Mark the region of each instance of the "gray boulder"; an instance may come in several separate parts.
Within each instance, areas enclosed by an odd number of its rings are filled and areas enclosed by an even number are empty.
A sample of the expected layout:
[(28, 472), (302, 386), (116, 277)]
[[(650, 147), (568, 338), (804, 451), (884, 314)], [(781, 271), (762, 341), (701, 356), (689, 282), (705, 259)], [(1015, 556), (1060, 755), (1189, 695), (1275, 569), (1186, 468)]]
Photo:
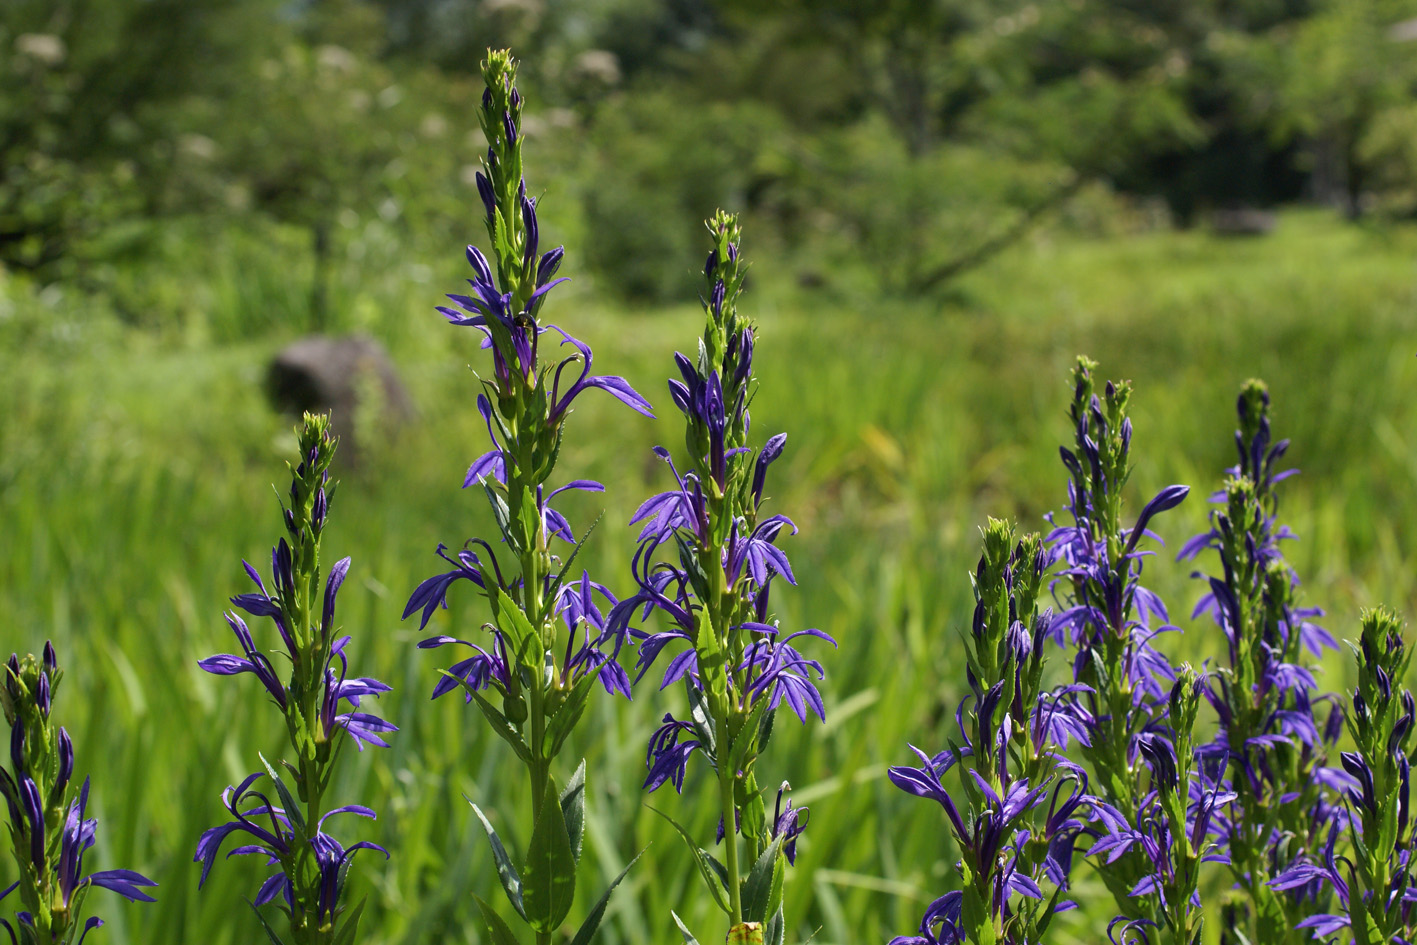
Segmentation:
[[(317, 335), (299, 339), (278, 352), (268, 368), (266, 383), (271, 402), (279, 410), (297, 415), (305, 411), (331, 412), (333, 427), (342, 440), (341, 454), (351, 459), (358, 451), (356, 432), (372, 429), (391, 430), (410, 420), (414, 413), (412, 401), (385, 349), (375, 339), (360, 335), (337, 338)], [(373, 417), (361, 412), (375, 410)]]

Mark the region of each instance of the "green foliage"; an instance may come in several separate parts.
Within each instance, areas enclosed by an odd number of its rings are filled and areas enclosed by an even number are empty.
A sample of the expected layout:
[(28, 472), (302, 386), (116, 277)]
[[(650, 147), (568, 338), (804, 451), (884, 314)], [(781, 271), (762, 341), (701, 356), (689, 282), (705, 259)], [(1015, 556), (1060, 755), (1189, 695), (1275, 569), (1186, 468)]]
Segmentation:
[(234, 0), (106, 0), (100, 4), (78, 0), (15, 0), (0, 7), (0, 265), (78, 276), (74, 254), (92, 255), (126, 216), (153, 213), (164, 205), (168, 170), (179, 160), (185, 143), (170, 120), (176, 105), (231, 65), (233, 51), (222, 31), (234, 21)]
[(691, 297), (699, 281), (691, 262), (701, 257), (702, 227), (698, 224), (720, 206), (743, 206), (754, 186), (772, 173), (774, 141), (782, 135), (780, 121), (767, 108), (751, 103), (732, 104), (708, 101), (688, 105), (680, 92), (645, 91), (606, 100), (596, 112), (591, 129), (594, 159), (584, 184), (585, 259), (604, 278), (607, 288), (627, 298), (660, 302)]

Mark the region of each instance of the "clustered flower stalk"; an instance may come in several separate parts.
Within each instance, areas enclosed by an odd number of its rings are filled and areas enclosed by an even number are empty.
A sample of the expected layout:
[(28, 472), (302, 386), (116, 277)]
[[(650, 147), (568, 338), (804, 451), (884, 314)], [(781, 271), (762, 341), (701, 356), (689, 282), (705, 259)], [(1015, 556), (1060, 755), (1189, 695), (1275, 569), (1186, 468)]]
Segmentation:
[[(529, 196), (523, 174), (522, 97), (515, 84), (516, 63), (507, 51), (490, 51), (482, 66), (486, 86), (478, 116), (489, 147), (477, 178), (493, 259), (468, 246), (471, 294), (448, 296), (455, 306), (438, 309), (453, 325), (477, 328), (492, 353), (492, 371), (476, 401), (493, 446), (468, 468), (463, 487), (479, 486), (489, 501), (504, 550), (500, 556), (485, 539), (472, 539), (451, 556), (441, 544), (437, 553), (454, 567), (419, 584), (403, 615), (420, 614), (420, 629), (426, 628), (454, 583), (463, 579), (478, 587), (490, 610), (487, 645), (443, 634), (420, 641), (420, 648), (463, 646), (472, 652), (444, 672), (432, 698), (460, 690), (511, 747), (528, 772), (532, 830), (529, 848), (520, 871), (481, 809), (473, 807), (487, 832), (509, 902), (542, 945), (552, 941), (572, 907), (584, 828), (585, 763), (559, 788), (552, 767), (585, 709), (597, 681), (610, 694), (631, 695), (628, 676), (615, 659), (623, 639), (607, 632), (605, 612), (619, 600), (583, 571), (577, 579), (571, 567), (581, 547), (565, 517), (549, 504), (563, 490), (604, 491), (600, 483), (577, 479), (549, 489), (573, 401), (586, 389), (600, 388), (647, 417), (650, 405), (620, 377), (592, 375), (590, 346), (537, 319), (549, 291), (565, 279), (554, 278), (565, 254), (560, 246), (541, 254), (536, 200)], [(476, 900), (495, 941), (506, 941), (512, 934), (498, 914), (480, 898)], [(540, 343), (547, 331), (555, 331), (573, 354), (544, 360)], [(579, 932), (587, 940), (599, 921), (617, 878)], [(564, 561), (554, 551), (555, 540), (571, 549)]]
[(1198, 762), (1192, 735), (1206, 681), (1187, 664), (1179, 668), (1165, 706), (1165, 722), (1154, 722), (1148, 731), (1137, 736), (1137, 747), (1150, 773), (1150, 789), (1139, 798), (1137, 815), (1129, 820), (1116, 809), (1099, 802), (1095, 807), (1108, 832), (1092, 844), (1087, 855), (1104, 859), (1099, 867), (1105, 880), (1114, 881), (1112, 866), (1130, 850), (1135, 862), (1125, 868), (1128, 876), (1140, 864), (1142, 876), (1128, 891), (1129, 897), (1153, 905), (1149, 917), (1123, 913), (1109, 925), (1109, 936), (1120, 933), (1122, 942), (1150, 943), (1149, 927), (1162, 927), (1173, 945), (1200, 945), (1203, 928), (1203, 910), (1200, 896), (1201, 864), (1209, 862), (1229, 863), (1229, 857), (1212, 838), (1225, 808), (1235, 800), (1234, 793), (1223, 789), (1224, 762), (1217, 773), (1207, 773)]
[(96, 915), (83, 919), (84, 903), (90, 888), (101, 886), (131, 901), (154, 902), (142, 889), (158, 885), (136, 871), (121, 869), (83, 874), (83, 857), (96, 843), (97, 820), (85, 817), (91, 788), (87, 778), (74, 796), (75, 747), (66, 730), (52, 721), (51, 714), (63, 675), (52, 644), (46, 641), (41, 660), (13, 653), (5, 665), (0, 701), (10, 732), (9, 769), (0, 765), (0, 791), (6, 802), (17, 880), (0, 891), (0, 901), (18, 890), (21, 909), (15, 913), (15, 923), (0, 919), (12, 945), (80, 945), (90, 931), (104, 924)]
[[(321, 540), (334, 490), (328, 476), (336, 445), (327, 415), (306, 414), (298, 432), (300, 454), (283, 512), (286, 533), (273, 549), (270, 590), (254, 567), (243, 562), (256, 591), (231, 598), (232, 604), (252, 617), (269, 618), (290, 663), (289, 677), (282, 679), (270, 657), (258, 645), (243, 618), (230, 611), (225, 617), (241, 648), (241, 655), (220, 654), (200, 661), (201, 668), (216, 675), (254, 674), (285, 721), (292, 754), (280, 763), (295, 788), (262, 756), (263, 768), (222, 793), (223, 805), (234, 819), (205, 831), (193, 859), (203, 865), (199, 885), (205, 882), (226, 838), (244, 833), (248, 842), (227, 854), (256, 854), (278, 869), (262, 883), (251, 905), (272, 941), (285, 941), (258, 907), (274, 903), (287, 920), (290, 945), (342, 945), (355, 941), (364, 902), (349, 909), (342, 901), (351, 857), (360, 850), (388, 851), (369, 841), (345, 847), (323, 829), (328, 818), (340, 813), (375, 819), (375, 811), (355, 804), (329, 808), (326, 797), (341, 749), (351, 741), (362, 751), (364, 744), (388, 747), (381, 735), (397, 730), (391, 723), (359, 709), (362, 699), (391, 690), (377, 679), (348, 676), (349, 636), (339, 636), (335, 611), (337, 595), (350, 567), (350, 558), (342, 558), (323, 573), (320, 562)], [(256, 786), (263, 777), (270, 777), (275, 800)]]
[[(1074, 523), (1055, 527), (1048, 540), (1052, 561), (1063, 564), (1055, 590), (1063, 609), (1052, 628), (1057, 643), (1076, 647), (1073, 669), (1075, 683), (1086, 688), (1081, 696), (1091, 718), (1092, 734), (1080, 749), (1095, 774), (1096, 793), (1134, 829), (1141, 827), (1154, 774), (1142, 761), (1142, 734), (1161, 736), (1168, 707), (1167, 686), (1176, 681), (1176, 671), (1151, 641), (1161, 632), (1175, 629), (1159, 596), (1139, 584), (1145, 552), (1141, 543), (1154, 516), (1178, 506), (1190, 490), (1184, 485), (1167, 486), (1145, 505), (1132, 528), (1123, 525), (1122, 489), (1129, 476), (1132, 424), (1127, 412), (1131, 391), (1129, 382), (1108, 382), (1099, 392), (1094, 380), (1095, 363), (1080, 357), (1072, 375), (1073, 398), (1069, 414), (1074, 428), (1074, 448), (1059, 451), (1070, 476), (1067, 508)], [(1154, 864), (1142, 851), (1150, 845), (1116, 854), (1102, 876), (1123, 915), (1159, 926), (1163, 920), (1156, 900), (1133, 892), (1154, 870)]]
[[(936, 801), (943, 808), (962, 858), (956, 864), (962, 888), (947, 893), (928, 906), (916, 935), (896, 937), (890, 945), (948, 945), (959, 942), (1028, 945), (1041, 941), (1056, 913), (1076, 906), (1060, 897), (1069, 887), (1075, 843), (1086, 828), (1083, 816), (1092, 816), (1087, 774), (1062, 754), (1071, 740), (1088, 740), (1089, 717), (1075, 698), (1085, 687), (1073, 684), (1048, 693), (1041, 684), (1045, 662), (1042, 645), (1054, 619), (1052, 611), (1037, 609), (1046, 557), (1040, 536), (1030, 534), (1014, 544), (1011, 523), (991, 519), (983, 531), (984, 550), (973, 578), (976, 607), (965, 650), (970, 691), (955, 712), (961, 739), (932, 757), (911, 745), (922, 766), (889, 768), (890, 781), (907, 793)], [(942, 782), (953, 769), (960, 785), (952, 795)]]
[[(686, 420), (684, 472), (661, 446), (654, 450), (675, 476), (674, 487), (645, 501), (630, 522), (643, 525), (633, 568), (639, 591), (616, 606), (609, 619), (616, 632), (637, 641), (640, 678), (669, 646), (687, 645), (669, 663), (659, 688), (683, 681), (691, 710), (688, 721), (668, 715), (650, 740), (645, 787), (652, 792), (668, 782), (681, 792), (689, 758), (697, 750), (712, 764), (717, 783), (723, 856), (721, 865), (679, 828), (692, 847), (711, 895), (728, 918), (730, 940), (780, 943), (785, 930), (781, 906), (784, 862), (795, 860), (795, 841), (806, 825), (807, 810), (783, 805), (784, 782), (771, 819), (757, 777), (757, 762), (771, 735), (775, 710), (785, 701), (803, 723), (810, 713), (824, 719), (824, 705), (811, 677), (822, 678), (822, 665), (801, 655), (792, 643), (806, 636), (832, 640), (815, 628), (785, 634), (773, 618), (768, 596), (776, 578), (796, 583), (788, 559), (775, 541), (794, 525), (786, 516), (764, 512), (766, 473), (785, 448), (785, 433), (770, 437), (760, 449), (751, 447), (749, 405), (756, 387), (752, 365), (757, 328), (737, 307), (747, 268), (740, 256), (740, 228), (736, 216), (719, 211), (707, 224), (713, 245), (705, 266), (705, 327), (695, 359), (676, 353), (679, 378), (669, 381), (670, 393)], [(651, 633), (628, 625), (637, 613), (642, 620), (657, 611), (670, 627)]]
[[(1413, 941), (1417, 936), (1417, 888), (1412, 873), (1417, 847), (1411, 808), (1410, 779), (1416, 706), (1411, 691), (1401, 685), (1413, 658), (1398, 617), (1381, 607), (1362, 613), (1360, 641), (1353, 648), (1357, 658), (1358, 684), (1352, 694), (1347, 729), (1356, 749), (1341, 753), (1342, 768), (1352, 780), (1345, 791), (1347, 809), (1326, 820), (1328, 839), (1321, 852), (1316, 847), (1269, 882), (1277, 891), (1311, 890), (1318, 886), (1337, 898), (1338, 911), (1313, 913), (1297, 923), (1297, 928), (1310, 930), (1317, 940), (1341, 935), (1361, 945)], [(1345, 827), (1350, 844), (1344, 853), (1337, 852), (1339, 838)]]
[[(1317, 659), (1324, 647), (1338, 648), (1331, 635), (1310, 621), (1323, 611), (1297, 606), (1298, 577), (1285, 560), (1278, 542), (1296, 537), (1277, 521), (1277, 484), (1297, 472), (1277, 468), (1289, 441), (1272, 442), (1269, 393), (1261, 381), (1249, 381), (1238, 398), (1237, 465), (1230, 469), (1210, 517), (1212, 527), (1186, 544), (1177, 558), (1186, 559), (1212, 548), (1221, 562), (1222, 575), (1208, 578), (1208, 588), (1194, 614), (1209, 613), (1226, 636), (1228, 665), (1212, 675), (1205, 694), (1220, 721), (1215, 739), (1198, 750), (1210, 763), (1229, 764), (1229, 785), (1238, 797), (1231, 815), (1221, 818), (1222, 841), (1230, 852), (1232, 873), (1253, 911), (1253, 940), (1268, 942), (1298, 941), (1303, 934), (1295, 929), (1321, 890), (1317, 884), (1289, 888), (1287, 896), (1273, 888), (1270, 880), (1307, 851), (1318, 848), (1343, 808), (1334, 795), (1350, 781), (1342, 772), (1325, 767), (1328, 752), (1342, 732), (1343, 713), (1333, 696), (1316, 696), (1317, 680), (1299, 661), (1304, 649)], [(1314, 709), (1318, 702), (1333, 703), (1321, 730)]]

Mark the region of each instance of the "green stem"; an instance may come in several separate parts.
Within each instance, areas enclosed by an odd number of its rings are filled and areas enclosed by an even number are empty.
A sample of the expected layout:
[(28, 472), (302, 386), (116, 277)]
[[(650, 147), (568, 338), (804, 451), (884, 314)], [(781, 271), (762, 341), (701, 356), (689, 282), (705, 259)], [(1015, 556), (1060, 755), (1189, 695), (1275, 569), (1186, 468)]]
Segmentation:
[[(730, 928), (740, 925), (743, 920), (742, 912), (740, 872), (736, 823), (736, 807), (734, 799), (734, 772), (719, 768), (720, 797), (724, 822), (725, 846), (725, 866), (728, 876), (728, 887), (730, 903)], [(718, 736), (720, 747), (727, 744), (728, 730), (725, 722), (720, 720)]]
[[(549, 760), (542, 755), (545, 729), (544, 698), (542, 690), (543, 678), (539, 675), (534, 678), (531, 688), (529, 712), (532, 735), (532, 759), (529, 764), (532, 786), (533, 831), (542, 815), (549, 776)], [(539, 932), (535, 933), (537, 945), (549, 945), (552, 939), (551, 932)]]

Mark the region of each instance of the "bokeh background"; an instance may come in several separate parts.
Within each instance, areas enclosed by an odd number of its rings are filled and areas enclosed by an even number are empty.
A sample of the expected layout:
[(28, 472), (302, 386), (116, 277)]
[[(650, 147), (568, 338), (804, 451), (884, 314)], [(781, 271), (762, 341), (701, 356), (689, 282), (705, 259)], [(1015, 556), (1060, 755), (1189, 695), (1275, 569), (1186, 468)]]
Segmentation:
[[(218, 793), (283, 745), (284, 729), (250, 680), (207, 677), (195, 660), (232, 644), (220, 614), (281, 529), (273, 495), (295, 440), (265, 391), (269, 360), (309, 333), (370, 336), (388, 351), (416, 412), (390, 420), (373, 385), (346, 427), (361, 455), (343, 470), (326, 549), (355, 558), (342, 607), (356, 668), (395, 685), (380, 708), (402, 728), (392, 748), (347, 758), (337, 796), (382, 812), (361, 836), (391, 847), (391, 863), (361, 862), (354, 894), (369, 896), (365, 940), (383, 945), (482, 941), (469, 893), (496, 887), (486, 843), (462, 795), (498, 812), (498, 830), (520, 846), (528, 833), (510, 753), (455, 698), (429, 703), (438, 664), (399, 615), (410, 589), (439, 566), (432, 549), (492, 530), (482, 500), (458, 488), (484, 437), (474, 408), (476, 335), (448, 328), (432, 307), (463, 278), (463, 245), (484, 237), (472, 174), (483, 146), (473, 115), (484, 48), (509, 44), (523, 59), (529, 189), (542, 196), (543, 245), (565, 242), (570, 276), (544, 313), (596, 347), (598, 371), (624, 374), (661, 408), (653, 423), (588, 394), (569, 427), (563, 467), (607, 482), (608, 493), (567, 502), (573, 523), (606, 515), (582, 560), (612, 588), (626, 589), (630, 511), (665, 480), (648, 447), (681, 439), (664, 386), (673, 351), (694, 346), (703, 218), (719, 206), (743, 212), (752, 276), (745, 304), (762, 325), (755, 428), (789, 433), (774, 504), (802, 529), (788, 544), (801, 588), (777, 595), (784, 626), (819, 626), (841, 641), (828, 663), (826, 725), (780, 724), (761, 780), (788, 779), (813, 814), (787, 894), (797, 940), (856, 945), (911, 930), (925, 904), (948, 888), (954, 853), (936, 809), (893, 790), (883, 769), (908, 759), (907, 741), (938, 749), (963, 686), (958, 636), (970, 615), (969, 571), (984, 516), (1015, 516), (1029, 530), (1062, 503), (1067, 369), (1080, 352), (1136, 383), (1132, 509), (1167, 482), (1192, 483), (1194, 496), (1160, 525), (1169, 549), (1203, 527), (1206, 497), (1231, 461), (1234, 393), (1248, 376), (1271, 383), (1276, 427), (1304, 475), (1286, 485), (1281, 514), (1302, 537), (1288, 552), (1336, 637), (1353, 637), (1360, 607), (1381, 601), (1417, 613), (1417, 2), (1390, 0), (8, 0), (0, 5), (0, 649), (36, 651), (52, 637), (68, 669), (57, 707), (94, 782), (101, 837), (91, 867), (133, 866), (161, 882), (155, 906), (92, 898), (112, 945), (257, 942), (262, 935), (244, 903), (265, 874), (245, 860), (222, 863), (199, 894), (192, 847), (220, 812)], [(616, 897), (600, 939), (608, 945), (676, 941), (670, 907), (711, 940), (718, 925), (684, 848), (639, 792), (647, 734), (681, 695), (643, 686), (632, 704), (598, 698), (572, 750), (590, 759), (589, 889), (649, 848)], [(1222, 651), (1216, 629), (1188, 618), (1200, 586), (1165, 552), (1147, 570), (1181, 628), (1168, 652), (1195, 662)], [(651, 800), (704, 835), (714, 828), (702, 773)], [(477, 600), (458, 593), (437, 627), (473, 633)], [(1097, 942), (1084, 911), (1059, 918), (1062, 941)], [(1325, 661), (1325, 686), (1345, 685), (1347, 654)], [(1106, 903), (1085, 879), (1078, 897)]]

